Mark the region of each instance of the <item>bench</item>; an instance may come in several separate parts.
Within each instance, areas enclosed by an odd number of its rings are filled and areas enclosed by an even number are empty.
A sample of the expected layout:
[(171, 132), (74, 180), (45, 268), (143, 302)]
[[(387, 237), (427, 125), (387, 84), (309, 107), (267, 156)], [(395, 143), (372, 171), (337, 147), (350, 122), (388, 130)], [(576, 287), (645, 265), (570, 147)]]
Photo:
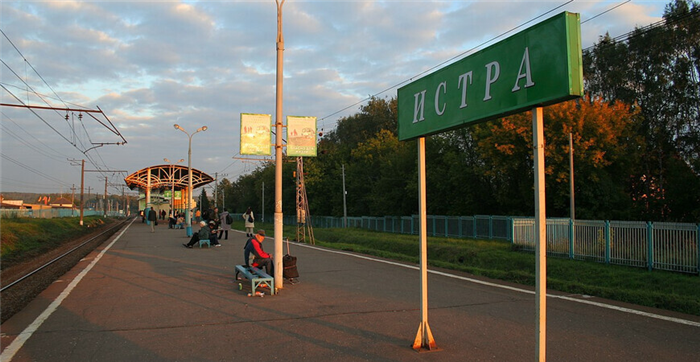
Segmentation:
[(239, 273), (246, 277), (246, 279), (251, 280), (252, 286), (252, 294), (255, 294), (256, 288), (262, 285), (266, 285), (270, 289), (270, 293), (273, 295), (275, 294), (274, 285), (274, 278), (269, 275), (262, 270), (255, 267), (248, 266), (242, 265), (235, 265), (236, 270), (235, 279), (239, 281), (238, 277)]
[(200, 239), (199, 242), (199, 248), (201, 248), (205, 243), (209, 248), (211, 247), (210, 240), (208, 239)]

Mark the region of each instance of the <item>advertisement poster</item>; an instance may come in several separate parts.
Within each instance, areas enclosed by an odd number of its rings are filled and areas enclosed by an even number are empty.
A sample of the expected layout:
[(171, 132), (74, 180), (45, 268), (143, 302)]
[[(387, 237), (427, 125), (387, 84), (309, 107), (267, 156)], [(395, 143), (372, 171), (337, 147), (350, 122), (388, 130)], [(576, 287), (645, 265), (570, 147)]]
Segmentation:
[[(163, 197), (166, 199), (171, 199), (171, 194), (173, 193), (169, 190), (164, 190), (163, 193)], [(180, 190), (178, 190), (174, 192), (174, 198), (172, 199), (178, 199), (178, 200), (182, 198), (182, 191)]]
[(302, 157), (317, 157), (316, 121), (316, 117), (287, 116), (287, 156)]
[(271, 155), (271, 115), (267, 114), (253, 114), (241, 113), (241, 130), (240, 155)]

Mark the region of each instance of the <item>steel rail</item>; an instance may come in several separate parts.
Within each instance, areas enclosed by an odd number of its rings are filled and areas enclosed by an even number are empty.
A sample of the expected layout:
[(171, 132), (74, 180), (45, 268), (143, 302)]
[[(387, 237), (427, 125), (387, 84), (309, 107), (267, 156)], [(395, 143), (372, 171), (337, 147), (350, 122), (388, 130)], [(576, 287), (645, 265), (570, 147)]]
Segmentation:
[(72, 253), (78, 249), (82, 247), (116, 228), (123, 226), (129, 218), (116, 224), (80, 244), (81, 245), (76, 246), (70, 250), (48, 262), (11, 283), (0, 288), (0, 292), (3, 292), (22, 281), (37, 273), (47, 267), (59, 260)]

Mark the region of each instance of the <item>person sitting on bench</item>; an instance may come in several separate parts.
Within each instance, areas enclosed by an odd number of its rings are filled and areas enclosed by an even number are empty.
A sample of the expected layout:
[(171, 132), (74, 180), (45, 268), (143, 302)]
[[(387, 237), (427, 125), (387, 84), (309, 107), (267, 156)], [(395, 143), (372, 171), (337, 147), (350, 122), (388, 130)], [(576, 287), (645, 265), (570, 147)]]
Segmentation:
[(196, 244), (200, 240), (204, 240), (209, 239), (210, 235), (210, 229), (204, 221), (200, 221), (200, 230), (196, 233), (193, 234), (191, 240), (186, 244), (181, 244), (187, 248), (192, 248), (194, 244)]
[(262, 269), (264, 266), (268, 275), (274, 276), (272, 256), (264, 251), (262, 247), (262, 242), (265, 238), (265, 231), (261, 229), (247, 241), (244, 250), (244, 257), (245, 265), (249, 267), (249, 261), (251, 252), (255, 257), (252, 266)]

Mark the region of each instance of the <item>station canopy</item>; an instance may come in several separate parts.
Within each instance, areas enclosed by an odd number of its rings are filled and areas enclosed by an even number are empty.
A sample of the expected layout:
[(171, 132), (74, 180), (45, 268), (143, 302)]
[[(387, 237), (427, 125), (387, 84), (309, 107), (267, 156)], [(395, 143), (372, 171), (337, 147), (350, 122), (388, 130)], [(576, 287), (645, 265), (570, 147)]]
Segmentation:
[[(180, 165), (173, 165), (167, 164), (147, 167), (131, 174), (124, 179), (127, 185), (131, 190), (138, 189), (148, 189), (148, 172), (150, 168), (150, 189), (170, 189), (174, 185), (174, 189), (186, 189), (189, 187), (188, 172), (188, 167)], [(192, 183), (193, 189), (206, 185), (214, 181), (213, 177), (199, 170), (192, 168)]]

